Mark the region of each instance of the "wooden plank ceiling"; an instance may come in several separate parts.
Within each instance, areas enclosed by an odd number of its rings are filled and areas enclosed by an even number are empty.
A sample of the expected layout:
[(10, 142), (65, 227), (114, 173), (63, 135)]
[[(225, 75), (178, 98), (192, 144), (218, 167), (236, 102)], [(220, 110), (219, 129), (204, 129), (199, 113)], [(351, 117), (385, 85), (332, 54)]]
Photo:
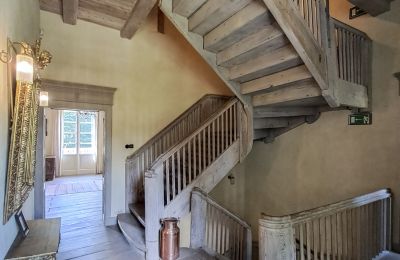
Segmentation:
[(121, 37), (130, 39), (145, 21), (150, 12), (157, 2), (157, 0), (39, 0), (41, 10), (58, 14), (62, 16), (64, 23), (75, 25), (78, 19), (84, 20), (90, 22), (111, 28), (119, 30)]

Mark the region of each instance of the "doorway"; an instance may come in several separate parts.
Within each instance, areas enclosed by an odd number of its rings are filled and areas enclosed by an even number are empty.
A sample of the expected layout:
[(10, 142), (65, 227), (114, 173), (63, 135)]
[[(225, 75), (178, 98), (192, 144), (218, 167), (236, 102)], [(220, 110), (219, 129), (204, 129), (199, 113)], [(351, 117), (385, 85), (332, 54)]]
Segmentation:
[(62, 217), (63, 224), (67, 229), (77, 225), (81, 227), (103, 225), (104, 212), (103, 211), (103, 198), (104, 150), (104, 133), (105, 113), (102, 111), (76, 110), (70, 109), (66, 110), (46, 108), (44, 111), (45, 129), (44, 145), (45, 165), (45, 218)]

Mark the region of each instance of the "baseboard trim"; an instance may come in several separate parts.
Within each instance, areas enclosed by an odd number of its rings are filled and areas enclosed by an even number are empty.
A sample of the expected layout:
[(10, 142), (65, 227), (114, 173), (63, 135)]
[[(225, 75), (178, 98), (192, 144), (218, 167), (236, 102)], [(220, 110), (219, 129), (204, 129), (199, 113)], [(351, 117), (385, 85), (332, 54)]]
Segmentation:
[(117, 218), (115, 217), (106, 217), (104, 220), (104, 222), (105, 226), (109, 226), (116, 225), (117, 223)]

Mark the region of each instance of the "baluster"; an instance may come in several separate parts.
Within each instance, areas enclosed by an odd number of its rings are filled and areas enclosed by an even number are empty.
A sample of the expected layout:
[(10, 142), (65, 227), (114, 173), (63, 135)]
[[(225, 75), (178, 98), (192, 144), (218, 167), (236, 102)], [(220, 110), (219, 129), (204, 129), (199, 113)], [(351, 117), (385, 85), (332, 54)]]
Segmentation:
[(193, 140), (193, 181), (196, 178), (197, 174), (197, 146), (196, 135), (195, 135), (192, 140)]
[(225, 117), (225, 141), (224, 152), (229, 146), (229, 124), (228, 120), (229, 120), (228, 110), (227, 110), (223, 113)]
[(166, 203), (169, 204), (170, 200), (170, 166), (169, 164), (170, 158), (167, 158), (165, 166), (166, 170), (165, 168), (166, 174)]
[(338, 252), (337, 235), (337, 223), (336, 214), (334, 214), (331, 216), (332, 232), (332, 255), (333, 259), (337, 259), (338, 257)]
[(319, 235), (320, 245), (320, 259), (325, 259), (326, 245), (326, 236), (325, 223), (325, 219), (326, 218), (322, 217), (318, 219), (319, 225), (319, 231), (320, 237)]
[(181, 190), (182, 185), (181, 182), (182, 178), (181, 173), (181, 157), (180, 152), (181, 154), (181, 150), (180, 148), (177, 152), (177, 169), (178, 185), (178, 189), (177, 194), (179, 194)]
[(216, 140), (216, 132), (215, 125), (215, 121), (216, 120), (212, 121), (212, 160), (213, 162), (216, 158), (216, 147), (217, 149)]
[(346, 259), (348, 258), (348, 254), (347, 250), (348, 244), (348, 238), (347, 221), (347, 217), (346, 210), (344, 210), (341, 214), (342, 228), (343, 232), (342, 233), (343, 237), (342, 242), (342, 246), (343, 258)]
[(320, 235), (318, 219), (317, 219), (311, 222), (313, 235), (313, 243), (314, 259), (316, 260), (318, 259), (318, 255), (320, 251), (320, 239), (319, 241)]
[(233, 138), (234, 138), (233, 133), (233, 120), (232, 116), (233, 112), (232, 109), (233, 111), (233, 106), (229, 107), (229, 147), (233, 142), (234, 141)]
[(207, 162), (206, 153), (207, 153), (206, 148), (206, 129), (204, 129), (200, 132), (202, 132), (202, 136), (203, 142), (202, 140), (203, 150), (203, 159), (202, 157), (203, 163), (203, 171), (205, 170), (207, 166)]
[(361, 208), (357, 208), (356, 210), (357, 228), (357, 241), (356, 239), (357, 247), (357, 258), (355, 259), (360, 260), (362, 257), (362, 253), (361, 236)]
[(208, 166), (211, 165), (212, 161), (211, 154), (211, 133), (210, 135), (211, 129), (211, 125), (212, 124), (208, 125), (206, 129), (207, 129), (207, 140), (208, 146), (207, 144), (208, 160), (208, 164), (207, 164)]
[(312, 235), (311, 224), (308, 220), (306, 223), (306, 229), (307, 237), (306, 235), (307, 243), (307, 260), (311, 260), (312, 259), (311, 250), (311, 237)]
[(202, 170), (202, 147), (201, 136), (201, 132), (197, 134), (198, 146), (198, 171), (197, 176), (201, 174)]
[(221, 135), (222, 133), (221, 138), (221, 153), (223, 153), (225, 149), (225, 131), (226, 127), (225, 122), (225, 113), (222, 113), (221, 116)]
[(191, 138), (188, 142), (188, 180), (189, 178), (188, 184), (190, 184), (192, 180), (192, 167), (193, 151), (191, 147), (192, 140)]
[(175, 158), (175, 153), (173, 153), (171, 159), (172, 171), (171, 169), (172, 173), (172, 199), (174, 199), (176, 194), (176, 167), (175, 163), (176, 165)]
[(237, 137), (237, 130), (238, 126), (237, 121), (237, 111), (238, 107), (237, 103), (235, 103), (233, 111), (234, 117), (233, 115), (234, 129), (234, 141), (236, 141)]
[(302, 223), (300, 223), (299, 226), (299, 242), (300, 256), (300, 260), (304, 260), (305, 259), (304, 256), (304, 232), (303, 228), (304, 224)]
[(220, 127), (219, 120), (220, 122), (220, 117), (219, 115), (216, 119), (217, 131), (217, 146), (216, 144), (217, 157), (219, 157), (220, 151)]
[(183, 147), (183, 188), (186, 188), (187, 182), (187, 175), (186, 158), (186, 148), (187, 144), (186, 143)]
[(332, 241), (331, 222), (331, 218), (332, 217), (328, 216), (326, 217), (325, 218), (326, 237), (326, 245), (327, 259), (332, 259)]

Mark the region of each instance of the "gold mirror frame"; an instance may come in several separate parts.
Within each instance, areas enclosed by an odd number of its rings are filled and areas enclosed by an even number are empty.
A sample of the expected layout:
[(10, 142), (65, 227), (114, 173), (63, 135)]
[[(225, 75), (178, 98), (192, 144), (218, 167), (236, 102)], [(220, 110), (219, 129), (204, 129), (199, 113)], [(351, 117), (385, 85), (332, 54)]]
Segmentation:
[[(15, 212), (19, 210), (28, 197), (33, 187), (36, 161), (36, 150), (38, 126), (39, 93), (40, 89), (40, 80), (38, 74), (38, 69), (44, 69), (51, 60), (52, 56), (49, 52), (40, 50), (41, 39), (39, 39), (33, 47), (25, 43), (18, 43), (34, 58), (35, 78), (33, 83), (22, 82), (15, 80), (14, 75), (15, 65), (8, 62), (8, 82), (11, 93), (10, 101), (11, 107), (11, 133), (9, 147), (7, 175), (5, 201), (3, 217), (3, 223), (5, 224)], [(8, 48), (8, 54), (15, 58), (15, 53), (14, 43), (9, 41)], [(15, 81), (15, 97), (13, 97), (14, 83)]]

